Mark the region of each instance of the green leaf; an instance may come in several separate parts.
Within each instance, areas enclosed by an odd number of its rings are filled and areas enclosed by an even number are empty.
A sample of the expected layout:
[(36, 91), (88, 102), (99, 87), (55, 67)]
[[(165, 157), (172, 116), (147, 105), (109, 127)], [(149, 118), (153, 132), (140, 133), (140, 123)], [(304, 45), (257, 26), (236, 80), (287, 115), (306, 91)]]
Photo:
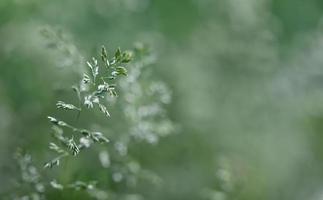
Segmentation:
[(108, 61), (108, 56), (106, 48), (103, 46), (102, 45), (101, 52), (101, 58), (104, 64), (108, 67), (110, 66), (109, 59)]
[(116, 67), (116, 71), (119, 76), (120, 74), (126, 76), (127, 76), (127, 71), (125, 67), (119, 66), (120, 67)]
[(106, 46), (102, 46), (101, 49), (101, 57), (103, 58), (103, 62), (106, 58), (107, 60), (108, 54), (107, 56), (107, 51), (105, 47)]
[(76, 110), (80, 111), (81, 109), (71, 104), (68, 104), (62, 101), (58, 101), (56, 104), (57, 108), (67, 110)]
[(62, 127), (67, 126), (68, 126), (68, 124), (62, 121), (56, 119), (56, 118), (49, 116), (48, 115), (48, 119), (51, 120), (49, 121), (55, 125), (62, 126)]
[(60, 154), (63, 153), (65, 153), (65, 150), (64, 150), (60, 147), (54, 143), (50, 143), (49, 145), (49, 149), (50, 149)]
[(125, 51), (123, 52), (121, 58), (122, 56), (121, 62), (124, 63), (129, 63), (133, 58), (133, 52), (129, 51)]
[(56, 158), (55, 158), (52, 160), (46, 163), (45, 162), (44, 168), (53, 168), (55, 166), (59, 166), (60, 162), (60, 158), (58, 157)]
[(68, 140), (67, 145), (68, 149), (71, 150), (72, 154), (72, 155), (76, 156), (75, 155), (79, 154), (80, 151), (78, 147), (73, 138), (72, 136), (72, 138)]
[(98, 84), (97, 90), (92, 94), (97, 97), (101, 97), (103, 98), (105, 93), (107, 92), (108, 88), (108, 84), (100, 84), (99, 86)]
[(118, 47), (115, 53), (115, 57), (116, 61), (120, 61), (121, 59), (121, 49), (119, 48)]
[(91, 80), (89, 76), (85, 73), (83, 75), (83, 79), (82, 80), (84, 84), (86, 84), (90, 82), (91, 82)]
[(115, 87), (113, 86), (109, 86), (108, 91), (109, 95), (113, 97), (116, 97), (117, 96), (117, 92), (115, 91)]
[(93, 59), (93, 64), (91, 64), (88, 60), (87, 64), (88, 66), (91, 70), (92, 75), (93, 79), (93, 82), (95, 82), (96, 78), (99, 73), (99, 66), (97, 65), (97, 61), (93, 56), (92, 61)]
[(110, 117), (110, 115), (106, 107), (103, 105), (99, 103), (98, 103), (100, 111), (104, 113), (106, 117)]

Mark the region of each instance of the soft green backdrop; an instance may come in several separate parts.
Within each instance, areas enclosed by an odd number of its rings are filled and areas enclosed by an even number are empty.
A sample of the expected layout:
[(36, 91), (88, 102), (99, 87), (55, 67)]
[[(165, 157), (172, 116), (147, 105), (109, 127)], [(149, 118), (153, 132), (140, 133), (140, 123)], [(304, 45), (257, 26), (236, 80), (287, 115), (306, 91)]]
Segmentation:
[[(28, 150), (40, 165), (45, 159), (49, 137), (46, 116), (53, 112), (57, 94), (52, 90), (59, 84), (66, 86), (74, 82), (73, 73), (104, 44), (112, 48), (119, 46), (127, 48), (137, 41), (149, 43), (158, 55), (158, 62), (151, 67), (152, 78), (166, 82), (172, 90), (174, 102), (168, 107), (169, 117), (179, 125), (177, 133), (162, 140), (159, 145), (138, 147), (137, 151), (144, 166), (153, 170), (164, 179), (164, 185), (158, 188), (145, 184), (139, 189), (149, 200), (193, 200), (202, 199), (204, 189), (220, 190), (218, 184), (219, 169), (225, 168), (233, 185), (234, 194), (226, 199), (261, 200), (322, 200), (323, 194), (323, 1), (316, 0), (148, 0), (0, 0), (0, 189), (5, 190), (15, 173), (10, 167), (15, 164), (11, 156), (18, 146)], [(68, 56), (58, 49), (49, 49), (39, 31), (45, 27), (62, 30), (67, 37), (66, 46), (72, 53)], [(218, 200), (225, 199), (224, 195), (216, 192), (209, 199)]]

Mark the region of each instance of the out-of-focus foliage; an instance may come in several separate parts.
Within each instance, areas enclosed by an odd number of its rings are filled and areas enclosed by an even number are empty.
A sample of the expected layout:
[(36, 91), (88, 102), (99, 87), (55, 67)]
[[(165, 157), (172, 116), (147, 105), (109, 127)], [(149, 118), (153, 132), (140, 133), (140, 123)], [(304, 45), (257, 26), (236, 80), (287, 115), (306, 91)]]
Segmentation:
[[(318, 0), (191, 0), (184, 1), (145, 0), (1, 0), (0, 5), (0, 186), (0, 192), (10, 191), (20, 173), (13, 156), (19, 146), (32, 155), (33, 166), (40, 168), (50, 155), (45, 146), (50, 142), (47, 115), (64, 115), (63, 119), (107, 133), (109, 139), (119, 141), (107, 148), (118, 149), (115, 155), (103, 147), (85, 153), (78, 159), (71, 159), (61, 166), (64, 170), (53, 169), (49, 178), (58, 190), (45, 191), (51, 199), (89, 199), (88, 194), (60, 191), (60, 187), (70, 187), (74, 180), (82, 180), (72, 187), (95, 186), (98, 195), (112, 190), (124, 195), (110, 197), (120, 199), (160, 199), (257, 200), (261, 199), (272, 200), (321, 200), (323, 195), (323, 139), (322, 135), (323, 105), (323, 35), (322, 28), (323, 2)], [(75, 84), (83, 74), (86, 61), (96, 54), (102, 43), (111, 49), (119, 47), (130, 48), (136, 40), (149, 44), (156, 54), (149, 58), (139, 79), (137, 75), (141, 63), (135, 64), (127, 80), (120, 83), (120, 95), (117, 100), (108, 99), (109, 113), (113, 116), (109, 121), (99, 113), (90, 115), (95, 123), (87, 124), (84, 113), (76, 122), (74, 114), (64, 114), (53, 107), (60, 99), (67, 103), (75, 100), (65, 88)], [(125, 174), (131, 174), (131, 170), (144, 169), (143, 177), (154, 177), (149, 181), (141, 181), (134, 187), (126, 187)], [(112, 157), (129, 153), (133, 158), (122, 159), (112, 168)], [(169, 94), (169, 87), (172, 92), (172, 101), (160, 91)], [(169, 121), (176, 121), (180, 128), (173, 128)], [(161, 139), (169, 130), (177, 133)], [(127, 149), (129, 137), (136, 140)], [(92, 177), (100, 177), (94, 185)], [(162, 109), (167, 103), (171, 103), (167, 110)]]

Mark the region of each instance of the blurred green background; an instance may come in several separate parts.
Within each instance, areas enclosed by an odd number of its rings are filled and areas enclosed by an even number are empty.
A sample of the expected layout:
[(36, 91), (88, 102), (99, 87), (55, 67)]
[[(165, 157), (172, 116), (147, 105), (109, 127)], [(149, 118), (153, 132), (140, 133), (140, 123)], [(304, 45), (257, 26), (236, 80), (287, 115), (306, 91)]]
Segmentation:
[[(11, 168), (14, 164), (12, 156), (18, 146), (28, 150), (40, 166), (47, 157), (47, 145), (49, 140), (47, 115), (54, 112), (54, 106), (57, 96), (56, 87), (71, 85), (75, 80), (75, 72), (104, 44), (112, 48), (119, 46), (129, 49), (135, 41), (148, 43), (158, 56), (157, 62), (150, 67), (152, 79), (164, 81), (172, 91), (172, 103), (167, 108), (169, 117), (180, 127), (176, 133), (161, 140), (158, 145), (143, 145), (135, 150), (143, 166), (155, 172), (164, 180), (161, 187), (144, 184), (137, 188), (137, 192), (143, 193), (146, 199), (189, 200), (205, 199), (218, 200), (232, 199), (255, 200), (323, 200), (323, 1), (317, 0), (125, 0), (0, 0), (0, 190), (6, 190), (12, 177), (18, 174)], [(44, 27), (62, 31), (67, 37), (61, 48), (49, 48), (39, 31)], [(71, 162), (71, 168), (83, 173), (79, 164)], [(68, 49), (69, 55), (64, 54), (64, 49)], [(55, 199), (65, 199), (63, 195)]]

